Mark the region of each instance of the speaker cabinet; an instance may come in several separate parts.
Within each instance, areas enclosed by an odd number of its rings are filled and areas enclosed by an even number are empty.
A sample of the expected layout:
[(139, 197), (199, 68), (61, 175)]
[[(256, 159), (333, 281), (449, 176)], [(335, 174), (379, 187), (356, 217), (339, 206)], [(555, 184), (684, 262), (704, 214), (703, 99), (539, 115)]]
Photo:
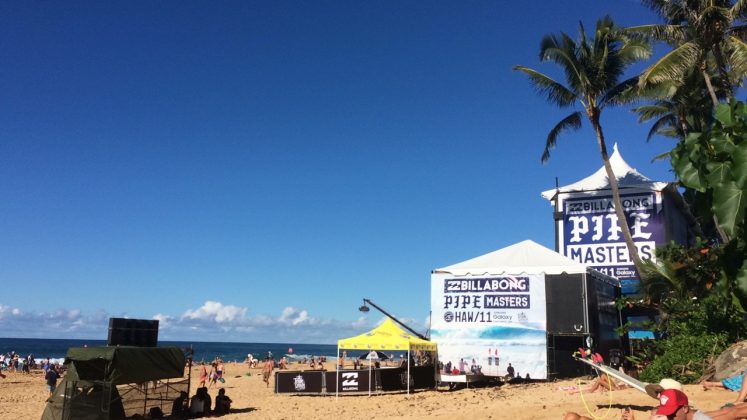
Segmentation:
[(551, 334), (589, 334), (589, 328), (587, 324), (585, 291), (583, 284), (586, 277), (582, 274), (568, 274), (564, 273), (557, 275), (546, 275), (545, 278), (547, 328), (547, 332)]
[(120, 318), (110, 318), (108, 334), (107, 345), (112, 346), (156, 347), (158, 340), (158, 332), (159, 320), (147, 320)]

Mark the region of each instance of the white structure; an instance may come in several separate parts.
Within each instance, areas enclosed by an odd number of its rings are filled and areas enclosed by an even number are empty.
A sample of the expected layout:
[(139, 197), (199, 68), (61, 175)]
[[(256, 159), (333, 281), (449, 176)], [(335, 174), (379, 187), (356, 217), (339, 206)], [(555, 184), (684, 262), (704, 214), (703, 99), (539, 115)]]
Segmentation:
[[(635, 293), (639, 286), (639, 277), (629, 256), (614, 209), (609, 181), (604, 165), (593, 174), (569, 185), (543, 192), (542, 196), (553, 204), (555, 210), (556, 248), (559, 253), (580, 263), (594, 268), (621, 281), (623, 293)], [(652, 181), (624, 162), (615, 143), (609, 162), (617, 178), (623, 207), (635, 243), (642, 259), (655, 259), (655, 247), (671, 240), (681, 243), (689, 242), (689, 223), (684, 215), (682, 198), (672, 183)]]
[[(452, 363), (452, 368), (468, 372), (472, 370), (473, 359), (480, 372), (489, 376), (506, 376), (509, 362), (516, 372), (538, 379), (545, 379), (551, 374), (561, 372), (556, 354), (548, 352), (548, 338), (555, 334), (563, 334), (577, 337), (581, 346), (583, 337), (604, 331), (606, 336), (618, 326), (619, 318), (614, 305), (607, 305), (615, 300), (617, 281), (529, 240), (526, 240), (502, 249), (455, 264), (433, 270), (431, 277), (432, 340), (438, 343), (440, 361), (445, 364)], [(599, 343), (603, 346), (619, 346), (619, 342), (607, 344)], [(599, 309), (599, 302), (604, 302), (603, 309)], [(469, 367), (463, 369), (463, 362)]]

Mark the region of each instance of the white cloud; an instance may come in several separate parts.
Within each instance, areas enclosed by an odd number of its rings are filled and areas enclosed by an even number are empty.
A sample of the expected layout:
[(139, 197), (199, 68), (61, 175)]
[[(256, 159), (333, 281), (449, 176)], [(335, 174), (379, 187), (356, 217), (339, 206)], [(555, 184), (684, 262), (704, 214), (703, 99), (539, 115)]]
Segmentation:
[[(78, 309), (60, 309), (49, 312), (35, 312), (0, 304), (0, 322), (3, 326), (3, 335), (16, 337), (107, 339), (108, 318), (112, 316), (138, 318), (149, 318), (159, 320), (159, 340), (192, 341), (281, 342), (304, 343), (333, 343), (339, 338), (357, 335), (373, 327), (369, 321), (371, 316), (361, 316), (354, 320), (343, 320), (315, 317), (306, 309), (289, 306), (284, 308), (277, 314), (250, 314), (250, 308), (208, 299), (200, 307), (187, 309), (178, 315), (159, 312), (153, 315), (122, 313), (114, 315), (102, 310), (87, 313)], [(423, 326), (407, 323), (419, 331)], [(380, 324), (386, 318), (380, 318), (376, 325)]]
[(294, 325), (295, 326), (305, 324), (312, 324), (317, 322), (309, 317), (307, 310), (299, 310), (295, 308), (291, 307), (285, 307), (278, 319), (278, 323)]
[(246, 316), (247, 308), (244, 308), (232, 305), (223, 305), (222, 303), (214, 301), (206, 301), (201, 307), (195, 310), (188, 309), (182, 316), (182, 319), (203, 320), (210, 320), (219, 323), (230, 323), (242, 319)]

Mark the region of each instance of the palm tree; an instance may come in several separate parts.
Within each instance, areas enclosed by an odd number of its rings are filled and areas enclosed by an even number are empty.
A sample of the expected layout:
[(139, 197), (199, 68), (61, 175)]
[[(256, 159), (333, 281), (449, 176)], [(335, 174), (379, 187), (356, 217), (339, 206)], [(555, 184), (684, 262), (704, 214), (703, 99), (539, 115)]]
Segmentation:
[(690, 69), (686, 73), (682, 82), (665, 81), (657, 84), (649, 85), (638, 93), (641, 98), (650, 99), (650, 103), (633, 108), (633, 112), (639, 115), (638, 121), (642, 123), (653, 121), (652, 125), (647, 137), (648, 142), (655, 135), (659, 135), (672, 138), (683, 139), (690, 132), (701, 132), (705, 130), (712, 118), (712, 104), (706, 93), (707, 87), (700, 71)]
[(715, 70), (719, 74), (721, 89), (727, 99), (731, 98), (735, 87), (740, 85), (747, 69), (747, 26), (742, 24), (747, 12), (747, 1), (739, 0), (735, 3), (730, 0), (644, 0), (642, 2), (665, 19), (665, 24), (644, 25), (626, 28), (630, 31), (645, 34), (654, 39), (670, 44), (673, 49), (644, 71), (640, 77), (640, 86), (668, 81), (681, 82), (689, 69), (696, 69), (701, 72), (714, 106), (718, 104), (718, 96), (711, 79), (710, 71)]
[[(514, 70), (523, 72), (541, 95), (545, 96), (550, 103), (562, 108), (569, 108), (579, 103), (596, 134), (597, 144), (610, 184), (616, 213), (630, 257), (641, 274), (641, 261), (631, 235), (620, 198), (617, 179), (610, 164), (604, 135), (600, 120), (601, 113), (605, 107), (622, 103), (630, 99), (635, 93), (638, 81), (637, 77), (620, 82), (626, 68), (636, 61), (648, 58), (652, 52), (649, 44), (640, 39), (632, 37), (617, 28), (610, 17), (607, 16), (597, 21), (593, 40), (588, 40), (583, 25), (579, 24), (579, 38), (577, 42), (566, 34), (548, 35), (542, 39), (540, 49), (540, 61), (552, 61), (562, 69), (565, 76), (565, 85), (542, 73), (524, 66), (515, 66)], [(574, 111), (559, 122), (549, 132), (542, 157), (543, 163), (550, 158), (550, 150), (555, 147), (558, 136), (564, 131), (580, 129), (582, 122), (582, 111)]]

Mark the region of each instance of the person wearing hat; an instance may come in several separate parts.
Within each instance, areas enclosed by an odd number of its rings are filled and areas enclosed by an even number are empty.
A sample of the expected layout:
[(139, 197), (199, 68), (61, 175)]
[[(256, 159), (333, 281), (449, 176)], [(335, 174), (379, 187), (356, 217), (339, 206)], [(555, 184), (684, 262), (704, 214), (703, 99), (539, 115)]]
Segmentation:
[[(713, 411), (703, 412), (690, 407), (688, 398), (681, 390), (675, 389), (663, 389), (660, 384), (650, 384), (646, 390), (648, 394), (650, 390), (656, 392), (656, 397), (659, 401), (659, 405), (651, 414), (650, 420), (732, 420), (741, 419), (747, 417), (747, 404), (740, 404)], [(564, 420), (592, 420), (587, 417), (581, 416), (576, 413), (570, 412), (565, 415)], [(625, 420), (636, 420), (632, 411), (624, 410), (620, 419)]]
[(646, 384), (645, 389), (646, 393), (653, 398), (658, 399), (659, 393), (666, 389), (675, 389), (683, 392), (682, 384), (677, 381), (673, 379), (668, 378), (664, 378), (657, 384)]
[[(650, 419), (661, 419), (665, 418), (675, 420), (732, 420), (741, 419), (747, 417), (747, 404), (740, 404), (724, 407), (718, 410), (705, 412), (697, 410), (689, 406), (689, 402), (687, 397), (682, 391), (675, 389), (663, 389), (658, 393), (658, 397), (660, 404)], [(625, 420), (634, 420), (632, 414)]]

